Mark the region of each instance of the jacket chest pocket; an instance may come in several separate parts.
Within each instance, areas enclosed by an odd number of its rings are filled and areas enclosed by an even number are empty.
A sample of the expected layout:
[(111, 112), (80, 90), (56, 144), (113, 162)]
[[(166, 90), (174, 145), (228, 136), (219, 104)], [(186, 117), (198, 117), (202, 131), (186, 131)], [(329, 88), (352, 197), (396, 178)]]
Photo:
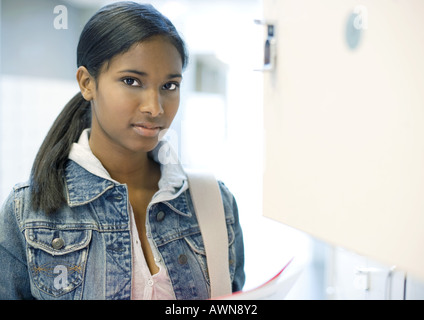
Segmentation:
[[(204, 277), (209, 285), (210, 281), (207, 265), (206, 256), (206, 252), (202, 236), (199, 229), (199, 233), (192, 235), (184, 237), (184, 239), (188, 245), (191, 251), (194, 255), (200, 266)], [(229, 269), (230, 273), (231, 281), (234, 279), (235, 267), (235, 249), (233, 245), (235, 238), (234, 232), (232, 224), (227, 224), (229, 255), (228, 254), (229, 260)]]
[(91, 238), (91, 230), (56, 230), (50, 229), (38, 228), (36, 229), (25, 229), (25, 236), (28, 246), (27, 245), (28, 264), (34, 285), (43, 292), (54, 297), (59, 297), (71, 292), (79, 286), (83, 281), (88, 252), (88, 248)]

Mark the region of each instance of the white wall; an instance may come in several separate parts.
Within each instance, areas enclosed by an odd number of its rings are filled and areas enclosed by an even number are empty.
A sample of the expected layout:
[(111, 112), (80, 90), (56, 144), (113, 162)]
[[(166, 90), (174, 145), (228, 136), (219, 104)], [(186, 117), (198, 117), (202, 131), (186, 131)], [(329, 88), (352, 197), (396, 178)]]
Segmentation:
[(265, 18), (276, 22), (277, 55), (276, 70), (264, 75), (265, 91), (264, 95), (266, 147), (264, 190), (264, 207), (265, 215), (308, 233), (332, 245), (346, 248), (385, 265), (386, 270), (392, 266), (424, 280), (424, 261), (422, 253), (424, 218), (423, 214), (424, 168), (422, 164), (424, 160), (424, 115), (423, 111), (424, 55), (424, 3), (420, 1), (351, 1), (321, 0), (283, 1), (265, 0)]

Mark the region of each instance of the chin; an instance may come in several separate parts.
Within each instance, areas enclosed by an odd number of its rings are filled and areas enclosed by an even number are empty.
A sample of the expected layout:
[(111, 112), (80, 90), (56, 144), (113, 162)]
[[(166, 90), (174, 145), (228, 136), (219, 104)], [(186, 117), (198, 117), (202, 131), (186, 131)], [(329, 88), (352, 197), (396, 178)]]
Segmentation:
[(155, 141), (148, 142), (140, 144), (136, 144), (130, 147), (129, 149), (136, 153), (141, 153), (139, 152), (146, 153), (153, 151), (155, 149), (159, 142), (156, 138)]

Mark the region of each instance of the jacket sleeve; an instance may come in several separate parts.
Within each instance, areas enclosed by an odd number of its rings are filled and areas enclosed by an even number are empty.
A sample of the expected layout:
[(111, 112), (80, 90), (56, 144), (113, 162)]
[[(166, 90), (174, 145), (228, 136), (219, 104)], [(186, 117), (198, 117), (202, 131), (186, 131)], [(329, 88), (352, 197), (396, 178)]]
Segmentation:
[(245, 278), (244, 263), (245, 259), (244, 254), (244, 245), (242, 229), (240, 224), (239, 217), (238, 208), (235, 197), (233, 195), (223, 183), (219, 182), (224, 203), (228, 204), (227, 210), (231, 210), (234, 217), (234, 230), (235, 238), (234, 242), (236, 263), (234, 277), (232, 283), (232, 291), (234, 292), (241, 291), (245, 283)]
[(32, 299), (29, 280), (29, 276), (26, 262), (25, 243), (24, 238), (19, 228), (15, 214), (15, 209), (14, 192), (12, 192), (0, 210), (0, 300), (13, 300)]
[(233, 196), (233, 211), (235, 219), (234, 229), (235, 231), (235, 237), (236, 259), (236, 265), (235, 274), (232, 286), (233, 292), (241, 291), (245, 283), (245, 279), (244, 262), (245, 261), (244, 254), (244, 244), (242, 231), (240, 223), (237, 205), (235, 200)]

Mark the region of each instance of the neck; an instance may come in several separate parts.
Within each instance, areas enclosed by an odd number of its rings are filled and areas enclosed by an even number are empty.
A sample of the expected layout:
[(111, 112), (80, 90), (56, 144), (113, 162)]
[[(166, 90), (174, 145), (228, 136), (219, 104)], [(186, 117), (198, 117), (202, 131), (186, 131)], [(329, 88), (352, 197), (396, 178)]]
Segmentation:
[(127, 184), (130, 189), (138, 190), (145, 189), (157, 189), (157, 185), (160, 178), (160, 166), (150, 158), (146, 152), (141, 152), (137, 153), (131, 152), (112, 152), (103, 148), (96, 148), (96, 144), (90, 139), (89, 141), (90, 147), (94, 155), (97, 157), (113, 179), (123, 184)]

